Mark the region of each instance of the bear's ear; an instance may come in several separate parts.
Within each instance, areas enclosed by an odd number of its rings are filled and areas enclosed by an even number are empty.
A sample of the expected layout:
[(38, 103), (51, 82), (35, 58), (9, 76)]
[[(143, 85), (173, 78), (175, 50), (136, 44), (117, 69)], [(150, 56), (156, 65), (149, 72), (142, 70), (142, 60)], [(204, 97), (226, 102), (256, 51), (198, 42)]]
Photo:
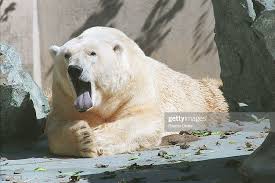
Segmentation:
[(120, 43), (115, 43), (113, 47), (114, 52), (117, 53), (121, 53), (123, 50), (123, 48)]
[(50, 54), (54, 57), (59, 53), (60, 49), (61, 48), (55, 45), (54, 45), (49, 48)]

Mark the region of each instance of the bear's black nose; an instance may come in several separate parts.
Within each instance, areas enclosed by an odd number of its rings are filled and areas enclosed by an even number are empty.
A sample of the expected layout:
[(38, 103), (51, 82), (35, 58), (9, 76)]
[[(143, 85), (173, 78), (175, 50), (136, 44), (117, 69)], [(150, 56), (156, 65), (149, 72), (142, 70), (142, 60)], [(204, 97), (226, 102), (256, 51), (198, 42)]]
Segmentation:
[(75, 79), (79, 78), (83, 70), (82, 68), (76, 65), (70, 65), (68, 68), (68, 72), (69, 76), (73, 79)]

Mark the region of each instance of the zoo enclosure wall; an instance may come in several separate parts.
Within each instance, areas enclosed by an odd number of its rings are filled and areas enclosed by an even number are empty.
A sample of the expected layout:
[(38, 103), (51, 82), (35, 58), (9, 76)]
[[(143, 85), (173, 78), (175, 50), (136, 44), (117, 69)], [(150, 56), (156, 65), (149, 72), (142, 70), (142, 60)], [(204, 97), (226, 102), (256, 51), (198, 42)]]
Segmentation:
[(16, 47), (21, 55), (25, 69), (32, 75), (38, 84), (44, 88), (49, 88), (51, 84), (52, 63), (53, 63), (48, 51), (48, 47), (54, 44), (61, 45), (87, 28), (94, 26), (109, 26), (117, 28), (123, 31), (131, 38), (136, 41), (146, 54), (169, 65), (172, 68), (196, 78), (210, 77), (219, 78), (220, 72), (220, 68), (217, 50), (214, 40), (214, 29), (215, 23), (211, 0), (202, 0), (198, 1), (190, 0), (143, 0), (139, 1), (123, 0), (61, 0), (57, 1), (53, 0), (0, 0), (0, 41), (8, 43)]

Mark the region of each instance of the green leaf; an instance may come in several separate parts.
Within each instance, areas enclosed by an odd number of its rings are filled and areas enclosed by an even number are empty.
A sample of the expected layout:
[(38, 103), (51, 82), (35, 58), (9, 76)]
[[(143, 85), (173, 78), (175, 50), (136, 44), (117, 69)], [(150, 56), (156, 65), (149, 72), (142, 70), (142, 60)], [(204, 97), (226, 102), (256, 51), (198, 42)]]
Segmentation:
[(215, 132), (211, 132), (211, 135), (223, 135), (224, 133), (225, 132), (217, 131)]
[(196, 131), (192, 131), (191, 134), (195, 136), (202, 137), (203, 136), (207, 136), (211, 135), (211, 132), (206, 130), (194, 130)]
[(38, 167), (33, 170), (39, 172), (47, 171), (47, 169), (40, 167)]

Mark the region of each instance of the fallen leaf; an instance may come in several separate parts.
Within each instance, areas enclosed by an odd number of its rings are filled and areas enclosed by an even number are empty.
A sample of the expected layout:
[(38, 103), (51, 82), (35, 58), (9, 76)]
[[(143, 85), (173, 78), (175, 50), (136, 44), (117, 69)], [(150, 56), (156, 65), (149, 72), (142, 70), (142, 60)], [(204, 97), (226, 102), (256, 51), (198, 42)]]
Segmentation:
[(254, 148), (250, 148), (248, 149), (246, 150), (248, 151), (254, 151)]
[(163, 155), (168, 154), (166, 151), (162, 150), (158, 152), (158, 156), (165, 156)]
[(22, 173), (24, 169), (22, 168), (18, 169), (17, 168), (14, 172), (14, 174), (21, 174)]
[(221, 135), (220, 138), (221, 139), (227, 139), (229, 137), (225, 135)]
[(163, 158), (167, 159), (171, 159), (176, 156), (172, 154), (166, 154), (168, 155), (163, 156)]
[(249, 142), (245, 142), (246, 149), (247, 148), (251, 148), (253, 145)]
[(208, 150), (207, 146), (205, 145), (201, 146), (199, 146), (198, 149), (201, 150)]
[(130, 170), (135, 170), (139, 169), (140, 170), (152, 168), (153, 164), (145, 165), (141, 165), (143, 166), (136, 164), (138, 163), (135, 163), (131, 165), (127, 168)]
[(238, 132), (234, 131), (227, 131), (223, 133), (225, 134), (223, 135), (232, 135)]
[(80, 176), (78, 175), (72, 175), (70, 178), (70, 182), (76, 182), (80, 180)]
[(192, 131), (191, 134), (195, 136), (202, 137), (211, 135), (211, 132), (207, 130), (194, 130), (196, 131)]
[(170, 159), (176, 155), (170, 154), (169, 155), (166, 151), (162, 150), (158, 152), (158, 156), (159, 156), (166, 159)]
[(220, 135), (220, 136), (224, 134), (225, 133), (221, 131), (217, 131), (215, 132), (211, 132), (211, 135)]
[(46, 171), (47, 171), (47, 169), (40, 167), (38, 167), (33, 170), (39, 172)]
[(242, 147), (238, 147), (235, 149), (239, 150), (242, 150)]
[(95, 165), (97, 169), (98, 168), (106, 168), (110, 165), (104, 164), (99, 163)]
[(201, 155), (202, 153), (202, 152), (199, 148), (199, 150), (195, 152), (195, 155)]
[(180, 149), (187, 149), (191, 146), (190, 145), (185, 143), (186, 144), (182, 144), (178, 147), (180, 147)]
[(249, 136), (245, 138), (248, 139), (256, 139), (260, 137), (255, 136)]
[(60, 175), (63, 176), (71, 176), (78, 175), (84, 171), (82, 171), (68, 172), (62, 173), (62, 171), (57, 171), (62, 174)]
[(128, 159), (128, 161), (130, 161), (134, 160), (139, 159), (139, 156), (135, 155), (137, 156), (133, 156)]

